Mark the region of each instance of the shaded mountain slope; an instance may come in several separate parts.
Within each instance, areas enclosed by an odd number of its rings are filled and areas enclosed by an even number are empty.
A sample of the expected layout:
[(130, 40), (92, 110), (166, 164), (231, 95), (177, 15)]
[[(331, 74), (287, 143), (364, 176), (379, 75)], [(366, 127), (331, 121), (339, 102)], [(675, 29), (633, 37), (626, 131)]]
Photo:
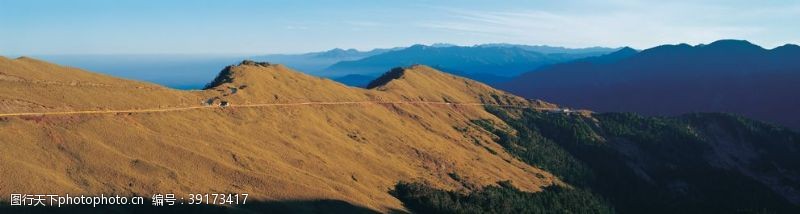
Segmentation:
[(714, 113), (684, 115), (677, 117), (649, 117), (628, 113), (613, 113), (595, 114), (591, 118), (575, 115), (542, 113), (524, 110), (489, 108), (490, 111), (505, 121), (508, 125), (476, 120), (477, 125), (498, 136), (498, 142), (510, 152), (528, 163), (541, 167), (576, 187), (592, 191), (608, 200), (619, 213), (795, 213), (800, 211), (800, 151), (800, 134), (784, 128), (728, 114)]
[[(275, 106), (255, 108), (236, 107), (212, 108), (170, 112), (45, 116), (0, 117), (0, 138), (2, 153), (0, 157), (0, 201), (7, 201), (11, 192), (40, 193), (151, 195), (158, 192), (179, 194), (215, 192), (249, 193), (252, 200), (262, 201), (283, 200), (340, 200), (377, 210), (403, 209), (401, 202), (387, 193), (398, 181), (417, 181), (452, 190), (494, 185), (499, 181), (509, 180), (523, 191), (540, 191), (545, 186), (562, 183), (547, 172), (519, 161), (504, 151), (487, 133), (462, 131), (455, 129), (477, 119), (498, 120), (479, 106), (457, 106), (414, 104), (364, 104)], [(248, 62), (226, 68), (221, 77), (204, 91), (176, 91), (136, 82), (111, 78), (28, 59), (4, 59), (3, 73), (29, 80), (40, 78), (35, 68), (46, 68), (51, 73), (72, 72), (89, 80), (75, 79), (80, 82), (114, 85), (118, 90), (101, 87), (53, 86), (46, 84), (18, 84), (13, 80), (3, 79), (3, 99), (20, 101), (5, 105), (3, 113), (41, 110), (17, 103), (41, 102), (42, 109), (82, 109), (157, 108), (171, 102), (177, 105), (183, 99), (194, 105), (209, 104), (216, 105), (223, 100), (235, 104), (263, 102), (294, 103), (313, 101), (367, 101), (440, 100), (450, 96), (450, 102), (480, 101), (479, 97), (502, 93), (479, 85), (472, 91), (447, 90), (433, 94), (405, 88), (412, 83), (390, 81), (383, 91), (352, 88), (327, 80), (308, 76), (278, 65)], [(467, 87), (468, 81), (441, 74), (426, 67), (407, 68), (408, 80), (435, 80), (439, 84)], [(41, 79), (58, 82), (69, 80), (55, 79), (49, 74)], [(454, 172), (461, 176), (458, 181), (451, 176)]]
[(602, 62), (585, 60), (555, 65), (525, 74), (500, 87), (524, 97), (542, 99), (565, 105), (591, 109), (602, 112), (636, 112), (648, 115), (674, 115), (693, 112), (728, 112), (800, 129), (800, 117), (790, 113), (800, 107), (800, 89), (797, 84), (800, 80), (800, 47), (788, 44), (769, 51), (746, 41), (722, 40), (706, 45), (665, 45), (645, 50), (627, 57), (598, 57)]
[(542, 193), (531, 194), (518, 191), (501, 183), (498, 187), (490, 187), (470, 192), (446, 191), (421, 183), (399, 183), (393, 193), (412, 211), (424, 213), (539, 213), (543, 212), (576, 213), (797, 213), (800, 209), (800, 159), (797, 155), (800, 150), (800, 134), (787, 129), (733, 115), (717, 113), (691, 114), (678, 117), (649, 117), (626, 113), (613, 113), (595, 114), (590, 117), (576, 114), (555, 114), (516, 109), (489, 107), (488, 111), (502, 119), (504, 123), (482, 120), (473, 121), (472, 125), (458, 128), (466, 131), (476, 129), (492, 133), (494, 141), (521, 160), (549, 171), (575, 188), (550, 187)]

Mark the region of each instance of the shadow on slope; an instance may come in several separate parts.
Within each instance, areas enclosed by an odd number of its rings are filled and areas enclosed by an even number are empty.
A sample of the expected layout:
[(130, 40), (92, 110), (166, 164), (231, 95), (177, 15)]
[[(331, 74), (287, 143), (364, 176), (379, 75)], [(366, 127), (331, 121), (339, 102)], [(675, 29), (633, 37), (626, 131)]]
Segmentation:
[[(606, 201), (588, 191), (575, 188), (552, 186), (545, 187), (541, 192), (532, 193), (520, 191), (507, 181), (500, 181), (497, 186), (487, 186), (470, 192), (448, 191), (435, 188), (423, 183), (413, 183), (401, 182), (397, 184), (391, 194), (398, 198), (409, 209), (417, 213), (594, 213), (598, 214), (615, 213), (614, 208)], [(459, 176), (454, 175), (457, 179)]]
[(520, 109), (486, 108), (509, 125), (495, 124), (487, 120), (472, 121), (479, 127), (496, 135), (496, 142), (523, 161), (551, 172), (575, 187), (598, 195), (612, 204), (617, 213), (798, 213), (798, 168), (800, 161), (796, 155), (800, 148), (800, 134), (784, 128), (725, 113), (697, 113), (674, 117), (649, 117), (631, 113), (610, 113), (594, 114), (590, 117), (573, 114), (557, 114)]
[[(95, 213), (122, 213), (126, 214), (147, 213), (190, 213), (194, 214), (211, 213), (305, 213), (309, 214), (318, 213), (361, 213), (366, 214), (379, 213), (378, 211), (352, 204), (344, 201), (336, 200), (290, 200), (286, 201), (264, 201), (250, 202), (245, 205), (239, 205), (230, 207), (213, 205), (195, 205), (177, 204), (173, 206), (154, 206), (150, 204), (140, 205), (109, 205), (93, 207), (89, 206), (74, 206), (50, 207), (12, 206), (7, 202), (0, 203), (0, 213), (29, 213), (34, 214), (43, 213), (82, 213), (86, 214)], [(396, 210), (392, 210), (391, 213), (405, 213), (404, 211)]]

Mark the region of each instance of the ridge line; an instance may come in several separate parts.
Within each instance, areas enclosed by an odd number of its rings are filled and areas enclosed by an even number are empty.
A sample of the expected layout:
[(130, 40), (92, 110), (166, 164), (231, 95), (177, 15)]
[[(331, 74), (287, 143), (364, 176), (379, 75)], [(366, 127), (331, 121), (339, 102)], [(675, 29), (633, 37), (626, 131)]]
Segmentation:
[(217, 106), (213, 105), (195, 106), (183, 107), (163, 108), (141, 109), (117, 110), (92, 110), (72, 111), (50, 112), (27, 112), (5, 113), (0, 113), (0, 117), (31, 116), (66, 115), (95, 114), (107, 114), (130, 113), (154, 113), (161, 112), (184, 111), (197, 109), (218, 108), (222, 109), (227, 108), (235, 108), (239, 107), (244, 108), (270, 107), (291, 106), (316, 105), (346, 105), (369, 104), (412, 104), (410, 105), (419, 104), (457, 106), (491, 106), (500, 107), (523, 108), (528, 108), (537, 110), (556, 111), (563, 111), (563, 108), (551, 108), (537, 107), (518, 105), (489, 104), (481, 103), (460, 103), (444, 102), (422, 101), (346, 101), (344, 102), (310, 102), (288, 103), (271, 103), (249, 104), (231, 104), (227, 106)]

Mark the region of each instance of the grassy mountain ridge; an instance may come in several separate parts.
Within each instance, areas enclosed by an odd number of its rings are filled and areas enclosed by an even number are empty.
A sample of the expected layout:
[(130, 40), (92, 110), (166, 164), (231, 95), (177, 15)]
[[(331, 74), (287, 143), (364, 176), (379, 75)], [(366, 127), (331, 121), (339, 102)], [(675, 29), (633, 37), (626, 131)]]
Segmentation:
[[(124, 80), (105, 75), (86, 72), (75, 68), (65, 67), (26, 57), (22, 57), (15, 59), (0, 58), (0, 79), (3, 83), (3, 87), (0, 87), (0, 111), (6, 112), (45, 111), (58, 111), (82, 109), (89, 110), (116, 108), (141, 108), (163, 106), (186, 106), (200, 103), (200, 97), (195, 94), (187, 93), (162, 87), (154, 84)], [(82, 99), (85, 97), (91, 97), (91, 99)]]
[[(328, 199), (342, 201), (381, 211), (404, 209), (400, 201), (386, 192), (399, 181), (423, 181), (444, 189), (461, 189), (466, 182), (470, 186), (495, 185), (498, 181), (513, 180), (516, 188), (530, 192), (541, 191), (543, 187), (563, 184), (547, 172), (518, 161), (490, 141), (477, 145), (472, 140), (490, 137), (478, 132), (467, 135), (453, 128), (475, 119), (495, 118), (479, 106), (447, 106), (443, 105), (354, 103), (338, 105), (298, 105), (259, 107), (213, 107), (224, 101), (234, 104), (364, 101), (417, 101), (481, 102), (480, 97), (509, 98), (486, 100), (492, 103), (523, 99), (422, 66), (407, 68), (403, 78), (390, 82), (381, 90), (368, 90), (348, 87), (330, 80), (309, 76), (279, 65), (247, 62), (227, 68), (223, 75), (229, 76), (201, 91), (179, 91), (148, 84), (109, 77), (39, 61), (22, 59), (3, 59), (0, 99), (4, 104), (1, 113), (87, 110), (142, 109), (183, 106), (211, 106), (206, 108), (166, 112), (11, 116), (0, 118), (0, 172), (0, 200), (6, 201), (11, 192), (46, 193), (148, 195), (161, 192), (180, 194), (214, 192), (249, 193), (253, 201), (280, 201)], [(419, 85), (450, 85), (435, 93), (411, 88)], [(457, 172), (463, 178), (456, 182), (450, 175)]]

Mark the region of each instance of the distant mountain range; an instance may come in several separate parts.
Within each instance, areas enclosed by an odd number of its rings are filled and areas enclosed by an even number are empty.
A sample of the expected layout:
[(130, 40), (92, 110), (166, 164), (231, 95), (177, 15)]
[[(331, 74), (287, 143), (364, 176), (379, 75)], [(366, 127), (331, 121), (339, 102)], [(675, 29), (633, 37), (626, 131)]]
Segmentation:
[(800, 116), (794, 112), (800, 108), (800, 48), (796, 45), (785, 45), (769, 50), (746, 41), (734, 40), (721, 40), (705, 45), (692, 46), (685, 44), (660, 46), (638, 52), (628, 47), (607, 55), (544, 67), (520, 76), (500, 87), (513, 93), (529, 98), (537, 98), (579, 108), (587, 108), (603, 112), (635, 112), (650, 115), (674, 115), (692, 112), (728, 112), (776, 123), (800, 130)]
[(366, 87), (369, 82), (373, 81), (377, 77), (367, 75), (353, 74), (333, 78), (333, 80), (338, 82), (349, 86), (362, 87)]
[(273, 54), (250, 57), (255, 60), (266, 61), (283, 64), (310, 74), (320, 75), (324, 75), (323, 70), (329, 66), (338, 62), (343, 61), (357, 60), (367, 57), (384, 53), (390, 51), (403, 49), (399, 47), (397, 48), (379, 49), (375, 49), (367, 51), (361, 51), (354, 49), (343, 49), (337, 48), (326, 51), (297, 54)]
[[(589, 56), (601, 55), (616, 50), (611, 48), (588, 48), (574, 49), (558, 47), (505, 44), (486, 44), (467, 47), (444, 43), (437, 43), (430, 45), (416, 45), (409, 47), (382, 48), (365, 51), (337, 48), (325, 51), (296, 54), (273, 54), (252, 56), (242, 55), (202, 55), (156, 54), (100, 55), (41, 55), (37, 57), (64, 65), (92, 70), (120, 77), (151, 82), (178, 89), (201, 89), (220, 68), (245, 59), (279, 63), (311, 75), (330, 78), (351, 86), (363, 86), (383, 72), (394, 67), (415, 64), (428, 64), (446, 72), (492, 84), (508, 81), (516, 74), (534, 69), (539, 66)], [(376, 59), (380, 62), (378, 66), (371, 66), (371, 62)], [(345, 68), (338, 70), (342, 65), (334, 65), (338, 63), (344, 64)]]
[(558, 47), (503, 44), (490, 44), (471, 46), (460, 46), (441, 44), (431, 46), (423, 45), (415, 45), (407, 48), (390, 51), (351, 61), (343, 61), (336, 63), (325, 69), (323, 76), (330, 76), (337, 77), (355, 74), (376, 77), (384, 71), (400, 66), (407, 66), (415, 64), (425, 64), (446, 72), (455, 74), (473, 79), (489, 84), (494, 84), (508, 80), (512, 77), (520, 74), (546, 65), (610, 53), (616, 50), (612, 48), (599, 48), (571, 49)]
[(497, 47), (516, 48), (520, 48), (524, 50), (542, 53), (547, 54), (586, 54), (607, 53), (615, 50), (615, 48), (599, 47), (577, 48), (569, 48), (552, 46), (542, 45), (526, 45), (503, 43), (492, 43), (488, 44), (477, 45), (480, 47)]

